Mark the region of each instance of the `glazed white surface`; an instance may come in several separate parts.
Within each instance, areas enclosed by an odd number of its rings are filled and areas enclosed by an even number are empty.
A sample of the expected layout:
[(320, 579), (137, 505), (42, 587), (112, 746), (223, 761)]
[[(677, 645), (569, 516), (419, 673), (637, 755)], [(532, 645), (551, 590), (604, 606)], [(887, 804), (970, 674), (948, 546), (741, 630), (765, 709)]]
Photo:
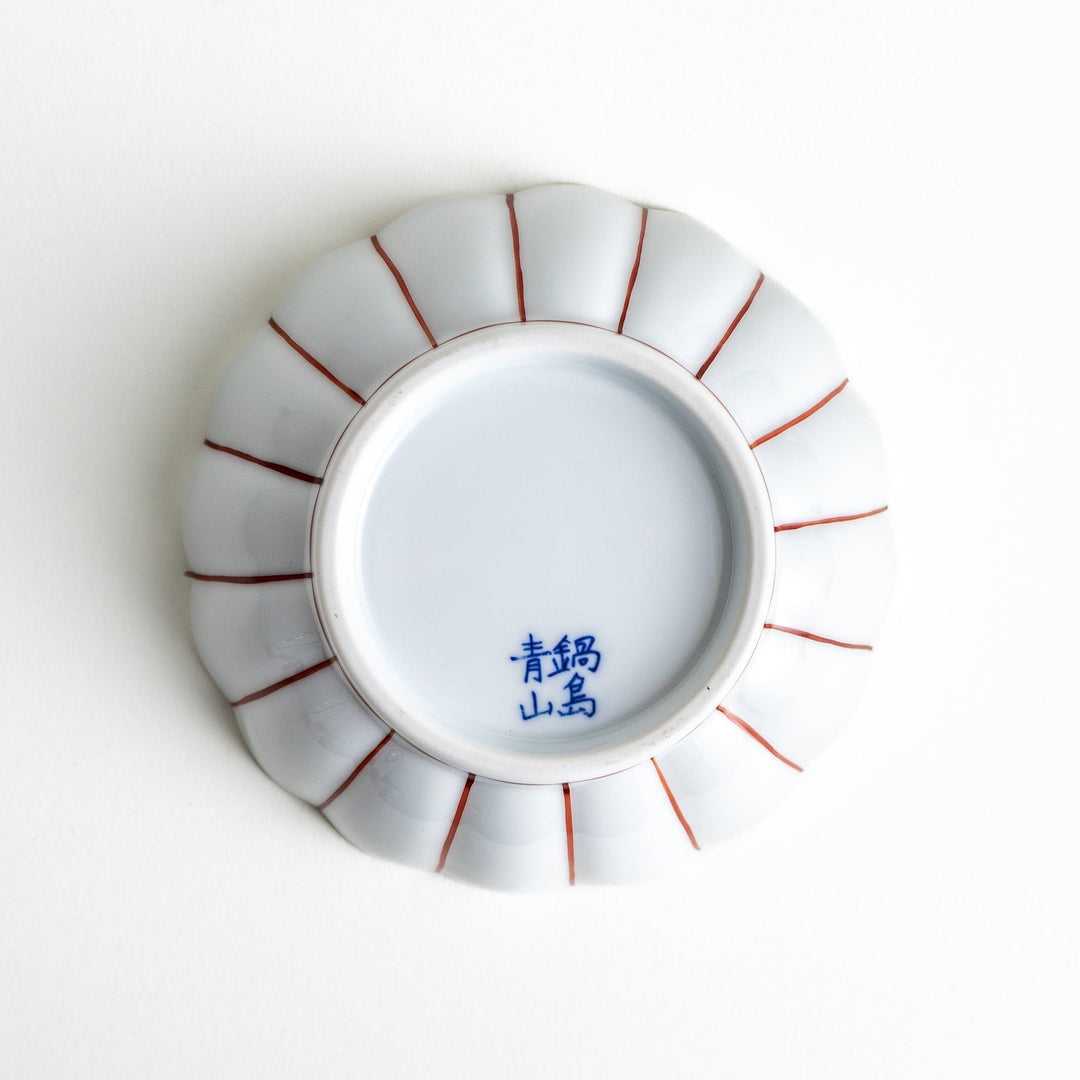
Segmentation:
[(698, 371), (735, 319), (753, 289), (760, 271), (723, 239), (685, 215), (668, 210), (650, 209), (647, 218), (638, 273), (628, 307), (623, 332), (650, 344), (685, 366), (692, 373)]
[(380, 230), (378, 239), (406, 283), (423, 320), (437, 343), (453, 337), (490, 324), (515, 320), (518, 316), (515, 266), (510, 223), (504, 195), (494, 194), (477, 197), (437, 200), (411, 209)]
[(233, 456), (203, 447), (194, 464), (181, 522), (185, 548), (192, 571), (216, 575), (253, 576), (302, 572), (306, 569), (308, 524), (315, 500), (315, 485), (272, 471)]
[[(531, 745), (629, 722), (645, 704), (666, 691), (695, 655), (725, 599), (732, 558), (724, 513), (711, 473), (688, 435), (635, 390), (587, 369), (583, 357), (528, 366), (517, 353), (497, 376), (477, 377), (441, 396), (437, 412), (408, 434), (380, 470), (358, 535), (342, 537), (348, 553), (360, 550), (355, 592), (363, 596), (373, 632), (365, 644), (396, 677), (398, 700), (403, 690), (497, 736), (515, 711), (521, 664), (507, 663), (530, 626), (551, 646), (565, 629), (590, 632), (604, 648), (604, 662), (588, 683), (604, 700), (603, 717), (538, 717), (518, 732)], [(627, 658), (613, 675), (608, 665), (619, 655)]]
[(515, 194), (515, 210), (521, 235), (530, 238), (520, 249), (525, 309), (531, 318), (576, 321), (613, 330), (617, 329), (629, 278), (635, 262), (640, 225), (640, 209), (626, 200), (596, 189), (567, 184), (538, 186)]
[(310, 584), (305, 580), (269, 582), (255, 588), (237, 584), (195, 580), (191, 588), (191, 608), (192, 628), (203, 662), (229, 701), (236, 700), (318, 663), (330, 655), (321, 636), (311, 601)]
[(262, 327), (228, 367), (213, 398), (207, 422), (207, 437), (213, 441), (243, 445), (253, 456), (289, 465), (306, 474), (321, 475), (326, 467), (334, 442), (355, 413), (356, 403), (310, 364), (298, 363), (295, 350), (269, 326)]
[[(684, 736), (717, 706), (747, 663), (764, 623), (774, 579), (773, 524), (762, 476), (741, 433), (710, 393), (664, 356), (638, 342), (574, 323), (517, 322), (457, 337), (396, 373), (341, 437), (312, 520), (311, 564), (321, 627), (357, 693), (401, 735), (438, 759), (475, 774), (516, 783), (559, 783), (605, 775), (638, 764)], [(589, 715), (530, 703), (552, 658), (538, 661), (535, 681), (519, 656), (534, 630), (553, 647), (563, 634), (597, 643), (596, 664), (588, 662)], [(542, 696), (561, 696), (563, 677)]]
[(364, 758), (376, 748), (387, 733), (386, 727), (364, 706), (332, 666), (289, 685), (265, 697), (237, 707), (236, 715), (242, 734), (259, 765), (277, 783), (302, 800), (318, 806), (335, 792)]
[(777, 428), (816, 403), (843, 381), (844, 373), (835, 346), (814, 316), (786, 290), (766, 275), (736, 334), (723, 345), (723, 363), (713, 363), (701, 379), (723, 402), (751, 441)]
[[(719, 237), (688, 217), (572, 185), (548, 185), (513, 194), (443, 199), (411, 209), (370, 237), (325, 256), (304, 272), (224, 378), (211, 411), (208, 440), (193, 473), (183, 527), (193, 582), (193, 632), (209, 668), (235, 707), (256, 759), (285, 788), (320, 807), (345, 836), (366, 850), (484, 884), (510, 889), (627, 880), (656, 873), (705, 842), (735, 833), (764, 814), (852, 714), (893, 576), (883, 457), (872, 420), (843, 375), (834, 347), (804, 307)], [(470, 717), (467, 642), (487, 642), (482, 604), (474, 626), (452, 615), (471, 608), (466, 585), (478, 557), (511, 588), (513, 566), (496, 550), (471, 552), (468, 503), (421, 491), (443, 466), (475, 474), (477, 456), (408, 465), (412, 435), (387, 435), (374, 425), (399, 400), (420, 416), (424, 376), (447, 381), (448, 356), (469, 356), (486, 334), (509, 356), (512, 342), (619, 343), (612, 356), (637, 355), (682, 394), (705, 387), (701, 414), (734, 440), (717, 461), (749, 460), (758, 505), (772, 508), (746, 572), (766, 590), (746, 648), (728, 674), (690, 675), (706, 686), (663, 726), (634, 752), (574, 749), (573, 738), (601, 739), (605, 727), (564, 726), (560, 756), (512, 748), (479, 698)], [(462, 431), (497, 442), (490, 488), (515, 492), (514, 461), (494, 389), (471, 407), (499, 413), (461, 418)], [(394, 494), (341, 501), (350, 470), (360, 466), (354, 442), (392, 478)], [(721, 536), (707, 518), (708, 498), (686, 492), (679, 533)], [(680, 574), (700, 577), (709, 607), (708, 571), (671, 549), (671, 597), (687, 590)], [(622, 456), (645, 455), (626, 471), (663, 480), (662, 450), (649, 451), (641, 417), (642, 440)], [(613, 556), (610, 585), (657, 576), (652, 566), (624, 566)], [(575, 419), (547, 410), (556, 442), (572, 439)], [(667, 695), (636, 717), (649, 733), (669, 706)], [(596, 418), (634, 416), (628, 400), (595, 406)], [(295, 580), (240, 584), (201, 577), (291, 575)], [(371, 516), (370, 552), (357, 562), (360, 514)], [(450, 641), (446, 674), (424, 658), (442, 640)], [(659, 619), (665, 593), (647, 602), (641, 620)], [(542, 592), (523, 604), (539, 616), (547, 607)], [(516, 390), (539, 409), (544, 391)], [(311, 518), (324, 482), (328, 509)], [(443, 419), (431, 446), (450, 444)], [(323, 636), (312, 606), (312, 571)], [(543, 542), (523, 558), (543, 561)], [(384, 720), (401, 734), (387, 743)], [(528, 431), (532, 413), (511, 425)]]

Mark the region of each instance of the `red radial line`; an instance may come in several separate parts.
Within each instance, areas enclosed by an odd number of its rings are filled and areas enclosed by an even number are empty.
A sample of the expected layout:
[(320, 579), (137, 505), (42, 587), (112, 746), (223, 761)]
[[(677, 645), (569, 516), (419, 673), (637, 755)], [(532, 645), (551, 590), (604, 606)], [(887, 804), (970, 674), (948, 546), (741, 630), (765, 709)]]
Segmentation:
[(775, 532), (783, 532), (796, 530), (811, 526), (822, 525), (845, 522), (867, 518), (881, 514), (889, 508), (886, 504), (875, 509), (858, 513), (797, 522), (778, 525), (775, 526)]
[(210, 449), (230, 455), (284, 475), (316, 485), (321, 485), (322, 477), (310, 475), (283, 465), (260, 458), (234, 448), (214, 442), (207, 438), (203, 443)]
[(802, 772), (803, 768), (780, 753), (750, 725), (740, 717), (721, 706), (718, 706), (718, 711), (744, 731), (776, 758), (798, 772)]
[(789, 634), (817, 642), (848, 649), (871, 651), (873, 646), (865, 644), (850, 643), (817, 635), (807, 631), (766, 622), (764, 628)]
[(700, 846), (690, 825), (682, 812), (677, 800), (668, 783), (656, 759), (651, 758), (653, 765), (674, 812), (694, 848), (700, 850)]
[(444, 842), (436, 870), (437, 874), (443, 870), (452, 844), (460, 824), (471, 789), (475, 780), (475, 774), (470, 773), (467, 777), (453, 818)]
[(760, 273), (748, 297), (712, 351), (701, 366), (695, 376), (700, 381), (717, 356), (734, 332), (752, 304), (764, 281), (764, 274)]
[(322, 812), (347, 789), (357, 777), (394, 736), (394, 731), (389, 731), (378, 743), (359, 763), (349, 775), (329, 797), (316, 807)]
[(574, 886), (576, 877), (575, 862), (574, 835), (570, 787), (567, 782), (562, 784), (564, 807), (564, 816), (568, 865), (569, 885)]
[(633, 292), (639, 272), (646, 229), (647, 225), (648, 207), (641, 207), (640, 227), (635, 258), (629, 278), (622, 309), (617, 329), (617, 334), (622, 334)]
[(514, 200), (514, 195), (511, 193), (506, 195), (506, 202), (510, 223), (515, 269), (517, 300), (519, 316), (519, 321), (526, 322), (526, 316), (523, 275), (520, 250), (520, 240), (519, 229)]
[(402, 275), (379, 241), (377, 235), (372, 235), (370, 239), (374, 248), (392, 274), (403, 296), (410, 308), (419, 325), (427, 337), (432, 347), (436, 347), (437, 343), (413, 298), (409, 289)]
[(365, 399), (331, 372), (309, 352), (301, 346), (278, 324), (274, 318), (270, 318), (268, 324), (293, 350), (336, 386), (361, 406), (365, 405)]
[(750, 443), (750, 449), (755, 449), (764, 443), (774, 438), (805, 420), (821, 409), (840, 393), (846, 386), (849, 381), (846, 377), (839, 385), (827, 394), (818, 402), (805, 411), (784, 424)]
[(316, 664), (259, 690), (253, 692), (237, 700), (230, 702), (231, 706), (235, 708), (253, 702), (269, 695), (285, 687), (327, 668), (334, 663), (336, 658), (332, 656)]
[(214, 582), (249, 585), (307, 579), (313, 577), (310, 572), (247, 576), (220, 575), (199, 573), (188, 569), (183, 575), (194, 580), (206, 582)]

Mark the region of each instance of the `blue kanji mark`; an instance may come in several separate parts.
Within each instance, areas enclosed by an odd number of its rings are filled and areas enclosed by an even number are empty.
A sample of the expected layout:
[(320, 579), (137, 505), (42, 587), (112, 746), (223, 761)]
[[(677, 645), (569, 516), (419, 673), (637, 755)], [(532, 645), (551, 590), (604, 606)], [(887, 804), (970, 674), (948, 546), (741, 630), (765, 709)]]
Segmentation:
[(532, 711), (527, 715), (525, 705), (518, 705), (522, 721), (531, 720), (543, 715), (551, 715), (553, 711), (553, 703), (549, 700), (546, 708), (540, 708), (537, 697), (537, 692), (534, 690), (530, 692), (531, 698), (531, 705)]
[(542, 657), (550, 655), (550, 650), (544, 650), (542, 640), (536, 639), (530, 631), (527, 640), (520, 645), (524, 652), (523, 656), (511, 656), (511, 661), (525, 661), (525, 669), (523, 682), (528, 683), (531, 679), (540, 684), (543, 680), (543, 674), (541, 664)]
[(572, 659), (575, 666), (585, 668), (591, 672), (596, 672), (600, 664), (601, 654), (594, 648), (595, 636), (583, 636), (574, 639), (574, 654)]
[(583, 691), (585, 681), (583, 676), (575, 673), (562, 689), (568, 691), (568, 699), (560, 708), (558, 712), (559, 716), (567, 716), (578, 714), (593, 717), (596, 711), (596, 703), (594, 699), (585, 695)]
[[(521, 655), (510, 656), (511, 662), (524, 664), (522, 683), (544, 684), (545, 679), (557, 678), (567, 697), (556, 712), (558, 716), (566, 717), (580, 715), (590, 718), (595, 717), (597, 710), (597, 700), (586, 693), (585, 675), (595, 673), (600, 665), (602, 657), (594, 635), (583, 635), (573, 638), (564, 633), (550, 650), (545, 647), (542, 639), (530, 632), (521, 644)], [(521, 721), (527, 721), (556, 714), (554, 704), (534, 689), (529, 691), (529, 702), (518, 705)], [(549, 658), (549, 667), (545, 672), (543, 658)], [(568, 674), (569, 681), (563, 681)]]
[(564, 634), (557, 644), (550, 651), (553, 664), (548, 676), (553, 676), (570, 671), (572, 652), (572, 647), (568, 636)]

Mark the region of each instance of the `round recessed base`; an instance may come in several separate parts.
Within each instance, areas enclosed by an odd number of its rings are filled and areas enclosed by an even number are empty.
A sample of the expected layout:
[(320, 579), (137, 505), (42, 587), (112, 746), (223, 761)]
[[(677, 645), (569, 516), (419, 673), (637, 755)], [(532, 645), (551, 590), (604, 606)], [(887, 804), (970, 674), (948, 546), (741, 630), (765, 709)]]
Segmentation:
[(355, 692), (390, 726), (430, 755), (471, 773), (523, 784), (571, 782), (606, 775), (646, 760), (688, 733), (717, 706), (747, 664), (764, 623), (773, 581), (773, 524), (764, 482), (743, 434), (714, 396), (681, 367), (649, 346), (605, 330), (573, 324), (531, 323), (479, 330), (430, 351), (391, 377), (345, 430), (326, 472), (313, 521), (311, 555), (316, 603), (324, 633)]

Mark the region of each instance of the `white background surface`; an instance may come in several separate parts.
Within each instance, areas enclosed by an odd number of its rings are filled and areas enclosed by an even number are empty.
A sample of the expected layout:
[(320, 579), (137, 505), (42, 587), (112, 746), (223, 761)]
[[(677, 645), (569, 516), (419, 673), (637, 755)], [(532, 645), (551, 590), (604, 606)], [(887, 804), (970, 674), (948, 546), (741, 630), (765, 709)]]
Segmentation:
[[(0, 1073), (16, 1077), (647, 1077), (1075, 1077), (1078, 963), (1076, 618), (1077, 210), (1075, 29), (1066, 3), (600, 3), (187, 3), (5, 3), (0, 51), (0, 493), (0, 604), (6, 645), (0, 653)], [(364, 857), (257, 771), (189, 642), (177, 505), (218, 373), (293, 275), (313, 256), (372, 230), (418, 199), (445, 192), (503, 190), (551, 179), (576, 179), (705, 219), (806, 301), (834, 331), (856, 385), (877, 410), (891, 455), (902, 583), (860, 716), (767, 824), (655, 885), (531, 897), (493, 895)]]

